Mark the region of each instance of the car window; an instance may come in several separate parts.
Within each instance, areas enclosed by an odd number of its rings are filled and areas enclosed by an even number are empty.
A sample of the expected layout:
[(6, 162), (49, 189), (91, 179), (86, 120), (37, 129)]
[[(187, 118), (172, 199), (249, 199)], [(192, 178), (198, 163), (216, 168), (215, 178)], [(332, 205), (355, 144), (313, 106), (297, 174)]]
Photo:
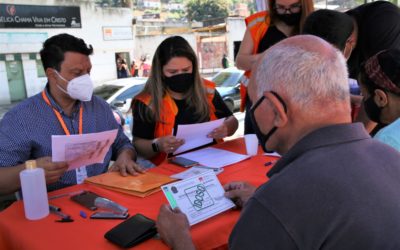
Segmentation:
[(145, 84), (141, 84), (139, 85), (135, 85), (129, 88), (116, 97), (115, 101), (124, 101), (135, 96), (144, 88)]
[(231, 87), (237, 85), (242, 75), (242, 73), (238, 72), (220, 72), (220, 73), (213, 77), (212, 80), (217, 86), (218, 87)]
[(109, 98), (124, 86), (110, 85), (101, 85), (103, 86), (96, 87), (94, 90), (94, 94), (106, 100)]

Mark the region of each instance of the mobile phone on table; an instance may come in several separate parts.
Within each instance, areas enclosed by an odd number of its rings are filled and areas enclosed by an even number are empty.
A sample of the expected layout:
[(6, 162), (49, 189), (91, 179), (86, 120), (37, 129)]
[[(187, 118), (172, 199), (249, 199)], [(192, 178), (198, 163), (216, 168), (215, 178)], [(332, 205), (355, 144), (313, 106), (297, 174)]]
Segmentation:
[(104, 198), (90, 191), (84, 191), (80, 193), (72, 196), (71, 195), (71, 200), (93, 211), (97, 209), (97, 208), (95, 205), (95, 199), (99, 197)]
[(200, 163), (186, 158), (177, 156), (177, 157), (170, 158), (169, 161), (171, 163), (187, 168), (187, 167), (191, 167), (199, 164)]

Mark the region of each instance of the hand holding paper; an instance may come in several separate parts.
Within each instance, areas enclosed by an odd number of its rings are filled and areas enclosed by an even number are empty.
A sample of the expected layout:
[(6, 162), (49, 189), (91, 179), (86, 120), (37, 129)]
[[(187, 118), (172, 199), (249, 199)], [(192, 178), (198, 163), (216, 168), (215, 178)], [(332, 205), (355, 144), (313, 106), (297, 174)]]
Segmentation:
[[(183, 152), (211, 143), (214, 140), (208, 136), (212, 132), (223, 124), (224, 118), (222, 119), (201, 123), (186, 125), (178, 125), (176, 136), (177, 138), (184, 139), (185, 143), (176, 150), (173, 154), (177, 154)], [(217, 132), (220, 133), (219, 129)]]
[(98, 133), (94, 133), (78, 135), (52, 135), (52, 160), (55, 162), (67, 161), (69, 166), (68, 171), (80, 167), (103, 162), (105, 156), (116, 137), (118, 130), (114, 129), (115, 130), (106, 131)]
[(228, 128), (225, 123), (222, 123), (221, 125), (214, 129), (207, 135), (209, 138), (218, 139), (222, 139), (228, 136)]
[(37, 163), (38, 166), (44, 169), (45, 173), (46, 181), (48, 183), (53, 183), (57, 181), (58, 181), (61, 176), (68, 168), (68, 164), (65, 162), (52, 162), (51, 157), (44, 157), (36, 159)]

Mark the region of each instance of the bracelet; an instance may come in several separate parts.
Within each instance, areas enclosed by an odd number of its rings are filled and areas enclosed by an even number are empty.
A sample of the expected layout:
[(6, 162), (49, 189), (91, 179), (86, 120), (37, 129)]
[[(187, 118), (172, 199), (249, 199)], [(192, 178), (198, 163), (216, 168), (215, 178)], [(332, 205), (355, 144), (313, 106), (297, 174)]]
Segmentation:
[(157, 138), (153, 140), (151, 145), (152, 145), (153, 152), (158, 152), (156, 153), (160, 152), (160, 150), (157, 141), (158, 143), (158, 138)]

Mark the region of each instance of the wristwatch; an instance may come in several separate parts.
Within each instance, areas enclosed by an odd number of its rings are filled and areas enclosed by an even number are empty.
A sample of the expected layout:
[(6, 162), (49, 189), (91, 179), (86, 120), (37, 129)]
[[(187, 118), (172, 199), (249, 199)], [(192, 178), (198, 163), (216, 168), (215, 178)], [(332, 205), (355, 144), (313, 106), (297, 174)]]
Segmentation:
[(152, 142), (152, 148), (154, 152), (159, 152), (160, 151), (159, 148), (158, 144), (157, 141), (158, 143), (158, 138), (155, 138)]

